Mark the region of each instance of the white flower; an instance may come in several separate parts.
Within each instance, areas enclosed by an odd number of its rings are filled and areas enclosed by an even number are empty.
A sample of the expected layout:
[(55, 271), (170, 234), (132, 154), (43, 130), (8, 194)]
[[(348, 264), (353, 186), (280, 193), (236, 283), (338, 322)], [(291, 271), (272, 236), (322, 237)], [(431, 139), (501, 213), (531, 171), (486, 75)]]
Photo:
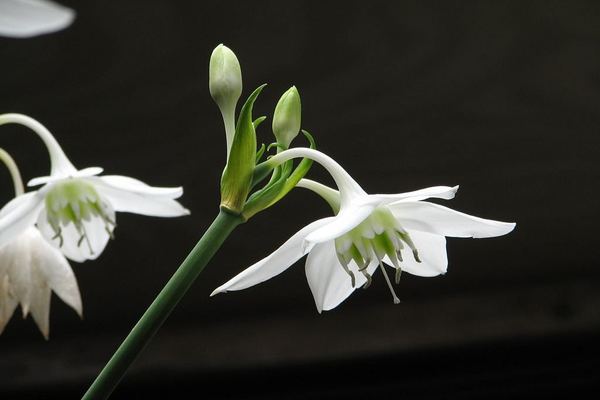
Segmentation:
[(5, 206), (0, 217), (0, 246), (7, 243), (35, 224), (46, 238), (63, 252), (70, 260), (81, 262), (87, 259), (95, 259), (102, 253), (116, 225), (115, 211), (128, 212), (151, 216), (170, 217), (186, 215), (190, 212), (174, 200), (183, 194), (182, 188), (163, 188), (151, 187), (140, 181), (129, 177), (115, 175), (96, 176), (102, 172), (102, 168), (94, 167), (78, 170), (73, 166), (49, 131), (38, 122), (26, 116), (18, 114), (0, 114), (0, 125), (7, 123), (19, 123), (32, 129), (40, 136), (47, 146), (51, 160), (51, 176), (32, 179), (28, 186), (43, 185), (40, 189), (18, 196)]
[(49, 316), (51, 293), (53, 291), (82, 317), (82, 304), (80, 294), (75, 276), (66, 259), (59, 250), (49, 244), (35, 227), (29, 227), (10, 242), (0, 247), (0, 334), (14, 312), (17, 305), (21, 305), (23, 318), (30, 313), (46, 340), (49, 334)]
[(300, 148), (294, 148), (280, 153), (269, 160), (270, 165), (276, 165), (292, 158), (304, 157), (310, 158), (324, 166), (335, 180), (339, 192), (312, 181), (305, 180), (299, 185), (314, 190), (327, 200), (338, 215), (318, 220), (301, 229), (272, 254), (248, 268), (215, 290), (211, 295), (234, 290), (241, 290), (265, 281), (284, 271), (307, 253), (306, 274), (318, 311), (329, 310), (340, 304), (359, 286), (368, 286), (375, 271), (380, 268), (394, 297), (395, 304), (399, 302), (383, 264), (394, 266), (397, 280), (401, 271), (424, 277), (435, 276), (446, 272), (447, 260), (445, 236), (482, 238), (504, 235), (513, 230), (516, 224), (483, 219), (458, 212), (439, 205), (423, 201), (428, 198), (452, 199), (458, 187), (438, 186), (407, 193), (384, 195), (380, 194), (368, 195), (341, 166), (328, 156), (315, 150)]
[(19, 38), (26, 38), (54, 32), (68, 27), (74, 19), (76, 13), (71, 9), (63, 6), (51, 1), (45, 0), (0, 0), (0, 36)]

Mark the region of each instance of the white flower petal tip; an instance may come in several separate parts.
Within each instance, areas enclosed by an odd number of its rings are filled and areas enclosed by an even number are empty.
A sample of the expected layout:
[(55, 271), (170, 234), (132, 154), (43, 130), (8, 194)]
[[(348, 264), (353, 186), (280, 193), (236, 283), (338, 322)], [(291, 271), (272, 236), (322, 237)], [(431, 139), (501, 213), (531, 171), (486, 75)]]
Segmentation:
[(222, 288), (218, 288), (216, 289), (211, 293), (209, 297), (212, 297), (218, 294), (223, 293), (227, 293), (227, 290), (221, 289)]
[(49, 336), (49, 311), (52, 291), (56, 294), (62, 301), (75, 310), (81, 318), (83, 314), (81, 298), (75, 276), (65, 257), (45, 240), (36, 228), (30, 227), (9, 243), (0, 248), (0, 325), (5, 324), (13, 313), (17, 304), (21, 305), (23, 317), (31, 314), (41, 333), (47, 340)]
[(16, 38), (27, 38), (55, 32), (63, 29), (71, 25), (75, 17), (75, 12), (71, 9), (47, 0), (2, 0), (0, 3), (0, 36)]

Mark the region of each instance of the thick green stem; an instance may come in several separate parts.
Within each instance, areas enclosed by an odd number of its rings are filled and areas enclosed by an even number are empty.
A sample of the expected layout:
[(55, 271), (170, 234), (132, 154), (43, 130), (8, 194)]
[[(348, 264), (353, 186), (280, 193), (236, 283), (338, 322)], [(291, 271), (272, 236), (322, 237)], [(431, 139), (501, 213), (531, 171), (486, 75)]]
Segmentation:
[(238, 216), (222, 210), (208, 229), (141, 318), (117, 350), (83, 397), (84, 400), (107, 399), (124, 375), (129, 367), (156, 333), (212, 257), (237, 225), (242, 224), (242, 219)]

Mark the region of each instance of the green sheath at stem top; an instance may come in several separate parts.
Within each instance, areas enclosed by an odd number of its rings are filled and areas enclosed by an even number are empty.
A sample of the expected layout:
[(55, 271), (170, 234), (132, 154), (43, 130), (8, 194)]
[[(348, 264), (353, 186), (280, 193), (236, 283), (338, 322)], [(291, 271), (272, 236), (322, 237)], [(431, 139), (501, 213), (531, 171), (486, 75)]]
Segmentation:
[(124, 375), (126, 371), (155, 334), (204, 268), (232, 231), (242, 222), (241, 218), (226, 211), (221, 211), (202, 237), (171, 278), (129, 334), (82, 398), (85, 400), (107, 399)]

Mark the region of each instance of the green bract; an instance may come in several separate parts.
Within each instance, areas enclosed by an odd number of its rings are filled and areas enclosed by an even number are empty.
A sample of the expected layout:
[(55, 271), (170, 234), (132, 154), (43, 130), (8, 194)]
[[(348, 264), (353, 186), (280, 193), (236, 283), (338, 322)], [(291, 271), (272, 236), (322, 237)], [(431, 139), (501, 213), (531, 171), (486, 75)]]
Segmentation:
[(253, 104), (265, 85), (262, 85), (251, 94), (242, 108), (235, 131), (235, 135), (233, 141), (227, 164), (223, 173), (221, 184), (221, 207), (236, 214), (240, 214), (242, 210), (252, 185), (257, 150), (256, 135), (252, 117), (252, 112)]

